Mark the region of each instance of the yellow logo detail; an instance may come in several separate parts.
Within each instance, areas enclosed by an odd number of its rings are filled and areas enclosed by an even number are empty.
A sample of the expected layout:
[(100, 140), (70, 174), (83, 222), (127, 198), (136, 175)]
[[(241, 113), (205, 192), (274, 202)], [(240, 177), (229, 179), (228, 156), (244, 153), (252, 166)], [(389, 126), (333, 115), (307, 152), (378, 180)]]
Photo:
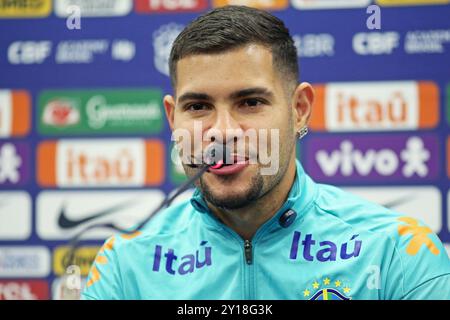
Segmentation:
[(140, 231), (136, 231), (136, 232), (129, 234), (125, 234), (125, 233), (121, 235), (122, 238), (126, 240), (130, 240), (140, 235), (141, 233)]
[(100, 279), (100, 274), (97, 267), (97, 264), (102, 264), (100, 265), (107, 264), (108, 262), (107, 258), (104, 254), (106, 250), (112, 250), (115, 241), (115, 237), (111, 237), (103, 246), (100, 250), (96, 258), (95, 259), (95, 263), (92, 268), (89, 280), (87, 282), (86, 286), (89, 287)]
[(351, 298), (344, 295), (340, 291), (342, 286), (344, 294), (349, 294), (351, 290), (350, 286), (337, 278), (334, 282), (330, 277), (326, 277), (320, 280), (316, 280), (311, 284), (312, 288), (309, 286), (302, 292), (303, 297), (309, 298), (311, 300), (347, 300)]
[(415, 219), (410, 217), (402, 217), (397, 220), (406, 223), (406, 225), (398, 225), (398, 232), (401, 237), (402, 236), (411, 234), (412, 237), (406, 249), (407, 254), (414, 256), (418, 253), (422, 245), (425, 245), (432, 254), (437, 255), (441, 252), (440, 251), (433, 242), (428, 236), (428, 234), (432, 234), (432, 230), (428, 227), (423, 226), (419, 226), (419, 222)]
[[(89, 272), (91, 266), (95, 259), (100, 247), (96, 246), (83, 246), (75, 250), (73, 261), (73, 264), (79, 266), (80, 270), (80, 275), (87, 276)], [(56, 275), (64, 275), (69, 262), (70, 246), (61, 246), (55, 249), (53, 257), (53, 270)]]
[(303, 292), (304, 297), (308, 297), (310, 295), (310, 291), (307, 289), (306, 288)]
[[(88, 280), (86, 286), (89, 287), (96, 282), (100, 280), (100, 274), (97, 265), (103, 265), (108, 263), (108, 258), (104, 255), (107, 250), (111, 251), (113, 248), (115, 240), (115, 237), (113, 236), (106, 242), (100, 250), (96, 258), (95, 257), (95, 262), (91, 270), (90, 278)], [(125, 240), (130, 240), (137, 237), (137, 236), (141, 235), (141, 231), (137, 231), (131, 234), (125, 234), (120, 235), (121, 238)]]
[(46, 17), (50, 14), (52, 6), (52, 0), (30, 0), (26, 1), (0, 1), (0, 18), (7, 18)]

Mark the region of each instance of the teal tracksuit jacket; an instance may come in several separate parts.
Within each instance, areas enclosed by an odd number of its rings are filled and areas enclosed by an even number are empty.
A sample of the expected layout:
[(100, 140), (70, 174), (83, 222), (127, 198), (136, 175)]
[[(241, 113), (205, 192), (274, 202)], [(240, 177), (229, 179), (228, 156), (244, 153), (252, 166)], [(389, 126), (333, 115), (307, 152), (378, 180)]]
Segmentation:
[(272, 218), (262, 225), (250, 241), (245, 241), (236, 233), (218, 220), (208, 209), (200, 192), (196, 190), (192, 198), (163, 210), (140, 231), (132, 235), (118, 234), (108, 239), (96, 257), (82, 295), (82, 299), (284, 299), (307, 300), (384, 299), (450, 299), (450, 261), (440, 239), (422, 222), (364, 200), (332, 186), (315, 183), (304, 171), (298, 160), (296, 178), (285, 203)]

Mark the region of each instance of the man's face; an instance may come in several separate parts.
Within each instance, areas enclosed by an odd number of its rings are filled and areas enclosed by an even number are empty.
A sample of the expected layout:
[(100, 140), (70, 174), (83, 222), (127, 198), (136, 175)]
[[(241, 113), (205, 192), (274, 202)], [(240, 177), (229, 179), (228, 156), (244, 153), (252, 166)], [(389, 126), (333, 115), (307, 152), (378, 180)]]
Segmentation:
[[(245, 155), (238, 152), (237, 148), (233, 148), (234, 160), (241, 163), (234, 170), (231, 166), (215, 172), (211, 170), (205, 173), (196, 184), (209, 202), (218, 207), (233, 209), (243, 207), (264, 195), (281, 181), (290, 162), (294, 160), (295, 130), (293, 120), (293, 111), (281, 76), (273, 66), (271, 50), (259, 45), (249, 45), (244, 47), (218, 54), (201, 54), (186, 57), (177, 62), (177, 75), (176, 98), (166, 97), (164, 103), (172, 130), (186, 129), (194, 140), (194, 123), (201, 124), (202, 136), (206, 138), (199, 145), (204, 151), (211, 142), (210, 136), (214, 136), (216, 143), (231, 143), (235, 147), (245, 140)], [(278, 167), (273, 174), (262, 174), (262, 169), (268, 165), (246, 161), (249, 156), (249, 150), (254, 150), (259, 160), (262, 146), (268, 154), (277, 156)], [(235, 138), (229, 134), (230, 129), (244, 132), (255, 131), (257, 139), (245, 139), (245, 135)], [(183, 164), (186, 174), (192, 177), (199, 169)], [(261, 133), (263, 133), (267, 141), (262, 145)], [(277, 135), (279, 139), (273, 139), (273, 134)], [(200, 151), (192, 149), (193, 153)]]

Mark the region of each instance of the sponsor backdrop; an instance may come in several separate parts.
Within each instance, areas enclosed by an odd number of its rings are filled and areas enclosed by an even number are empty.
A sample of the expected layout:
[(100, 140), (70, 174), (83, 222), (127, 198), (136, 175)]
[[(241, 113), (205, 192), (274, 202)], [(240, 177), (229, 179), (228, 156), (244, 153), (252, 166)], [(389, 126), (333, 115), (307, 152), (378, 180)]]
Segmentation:
[[(70, 297), (61, 281), (68, 252), (67, 240), (85, 227), (100, 222), (112, 222), (125, 228), (141, 220), (184, 179), (183, 170), (170, 162), (172, 147), (162, 105), (162, 95), (171, 92), (167, 61), (172, 42), (185, 25), (200, 13), (225, 4), (245, 4), (270, 10), (285, 21), (293, 34), (301, 61), (301, 79), (315, 84), (317, 96), (311, 124), (312, 133), (303, 140), (298, 154), (306, 170), (316, 181), (339, 185), (363, 197), (425, 221), (450, 249), (449, 215), (450, 211), (450, 0), (116, 0), (0, 0), (0, 299), (61, 299)], [(101, 242), (112, 233), (107, 230), (94, 230), (88, 233), (76, 256), (83, 283)], [(374, 3), (381, 8), (381, 29), (368, 29), (366, 8)]]

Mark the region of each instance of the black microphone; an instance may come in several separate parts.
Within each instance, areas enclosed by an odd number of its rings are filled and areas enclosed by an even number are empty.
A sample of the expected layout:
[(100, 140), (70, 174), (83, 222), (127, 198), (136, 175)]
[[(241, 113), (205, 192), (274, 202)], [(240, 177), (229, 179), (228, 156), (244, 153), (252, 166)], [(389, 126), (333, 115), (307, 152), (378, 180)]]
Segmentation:
[(212, 143), (206, 148), (205, 153), (205, 163), (214, 169), (219, 169), (226, 164), (231, 163), (232, 159), (231, 158), (231, 151), (228, 145), (224, 144), (216, 143)]
[(214, 169), (219, 169), (228, 163), (232, 162), (231, 150), (227, 145), (219, 143), (212, 143), (206, 147), (202, 155), (201, 164), (188, 163), (187, 165), (192, 168), (199, 168), (207, 166), (208, 168), (210, 167)]

